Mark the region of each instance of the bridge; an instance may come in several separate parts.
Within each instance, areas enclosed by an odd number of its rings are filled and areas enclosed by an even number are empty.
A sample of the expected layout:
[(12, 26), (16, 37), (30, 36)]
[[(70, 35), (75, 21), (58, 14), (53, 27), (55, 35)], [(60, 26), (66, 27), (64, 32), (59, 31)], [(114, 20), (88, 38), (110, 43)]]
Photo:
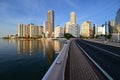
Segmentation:
[(72, 39), (67, 41), (66, 41), (63, 48), (51, 66), (47, 72), (44, 76), (42, 80), (115, 80), (113, 79), (118, 80), (120, 79), (120, 49), (119, 47), (115, 47), (104, 44), (98, 43), (93, 42), (80, 39)]

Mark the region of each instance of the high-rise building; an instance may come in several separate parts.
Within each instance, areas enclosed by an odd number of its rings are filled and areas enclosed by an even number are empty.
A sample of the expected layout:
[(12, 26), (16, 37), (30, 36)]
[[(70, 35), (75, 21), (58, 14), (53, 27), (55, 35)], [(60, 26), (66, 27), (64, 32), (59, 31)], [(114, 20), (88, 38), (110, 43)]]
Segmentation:
[(116, 21), (112, 20), (108, 22), (108, 28), (109, 34), (110, 34), (114, 33), (115, 23), (115, 22)]
[(24, 25), (20, 23), (18, 25), (18, 37), (22, 37), (23, 35), (23, 27)]
[(77, 24), (72, 24), (71, 26), (70, 24), (69, 30), (68, 30), (70, 34), (71, 34), (75, 37), (79, 37), (80, 35), (80, 26)]
[(116, 14), (115, 21), (115, 25), (113, 31), (114, 29), (112, 36), (112, 40), (115, 41), (119, 41), (120, 39), (120, 35), (118, 35), (118, 32), (117, 27), (120, 23), (120, 8), (119, 8)]
[(39, 35), (43, 35), (43, 26), (39, 26), (38, 29), (39, 27), (38, 32), (39, 30)]
[(105, 20), (105, 24), (102, 25), (105, 26), (105, 33), (107, 36), (108, 32), (107, 30), (108, 28), (108, 24)]
[(65, 24), (65, 33), (69, 33), (69, 28), (71, 24), (72, 23), (68, 22)]
[(76, 24), (76, 16), (75, 12), (71, 12), (70, 17), (70, 23), (72, 24)]
[(48, 13), (48, 23), (49, 21), (52, 25), (51, 29), (52, 28), (51, 30), (54, 31), (54, 11), (53, 10), (49, 10)]
[(45, 28), (46, 26), (45, 30), (46, 34), (45, 32), (47, 38), (48, 37), (52, 37), (54, 30), (54, 11), (53, 10), (49, 10), (48, 13), (47, 17), (48, 15), (48, 19), (45, 23)]
[(45, 23), (45, 37), (51, 37), (52, 33), (51, 28), (51, 23), (47, 21)]
[(82, 23), (82, 27), (81, 34), (83, 37), (91, 37), (92, 35), (92, 34), (91, 21), (86, 21)]
[(93, 27), (93, 35), (95, 38), (98, 34), (98, 28), (97, 24), (94, 24)]
[(54, 37), (64, 37), (64, 29), (59, 25), (56, 27), (55, 28)]
[(38, 37), (39, 35), (39, 26), (37, 26), (33, 24), (30, 24), (28, 25), (30, 29), (30, 37)]
[(120, 7), (116, 14), (115, 21), (115, 32), (113, 33), (117, 33), (118, 32), (117, 29), (117, 25), (120, 24)]
[(80, 33), (80, 27), (76, 22), (76, 16), (75, 12), (71, 12), (70, 15), (70, 21), (66, 23), (65, 28), (65, 33), (67, 33), (71, 34), (75, 37), (79, 37)]
[(105, 35), (105, 25), (101, 25), (103, 26), (98, 27), (98, 35)]
[(18, 37), (38, 37), (42, 35), (43, 31), (43, 27), (40, 26), (40, 27), (33, 24), (18, 24)]

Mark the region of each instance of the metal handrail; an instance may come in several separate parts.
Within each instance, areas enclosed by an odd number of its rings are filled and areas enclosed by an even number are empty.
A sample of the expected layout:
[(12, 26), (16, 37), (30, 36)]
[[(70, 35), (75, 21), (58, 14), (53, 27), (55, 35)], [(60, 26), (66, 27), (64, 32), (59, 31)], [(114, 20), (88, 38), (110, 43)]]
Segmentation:
[(48, 70), (42, 79), (43, 80), (64, 80), (64, 74), (67, 61), (68, 55), (69, 45), (70, 47), (70, 42), (71, 41), (67, 40), (64, 45), (64, 46), (57, 57)]

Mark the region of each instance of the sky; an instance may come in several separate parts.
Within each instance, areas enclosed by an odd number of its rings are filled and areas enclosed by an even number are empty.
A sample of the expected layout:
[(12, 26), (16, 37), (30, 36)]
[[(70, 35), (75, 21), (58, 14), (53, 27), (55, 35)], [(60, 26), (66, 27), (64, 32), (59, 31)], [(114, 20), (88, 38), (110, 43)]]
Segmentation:
[(117, 10), (120, 8), (120, 0), (0, 0), (0, 37), (7, 36), (5, 35), (17, 34), (18, 23), (29, 24), (29, 23), (33, 23), (36, 25), (43, 25), (44, 22), (47, 21), (47, 14), (48, 10), (54, 10), (55, 16), (55, 26), (60, 25), (64, 27), (66, 22), (70, 21), (70, 12), (74, 12), (73, 11), (76, 13), (77, 23), (80, 25), (85, 21), (89, 20), (94, 24), (102, 25), (105, 21), (114, 20), (116, 15)]

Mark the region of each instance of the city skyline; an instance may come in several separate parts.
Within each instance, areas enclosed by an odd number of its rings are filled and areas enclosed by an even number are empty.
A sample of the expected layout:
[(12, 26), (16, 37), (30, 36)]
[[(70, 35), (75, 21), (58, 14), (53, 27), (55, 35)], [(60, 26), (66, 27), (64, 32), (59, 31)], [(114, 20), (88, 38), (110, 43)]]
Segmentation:
[(81, 25), (84, 21), (91, 20), (93, 25), (94, 22), (100, 25), (104, 23), (106, 21), (108, 21), (115, 18), (116, 13), (120, 5), (120, 1), (118, 0), (114, 1), (114, 2), (111, 0), (98, 0), (100, 1), (93, 0), (89, 1), (75, 0), (76, 1), (68, 0), (53, 1), (55, 0), (48, 1), (30, 0), (32, 1), (26, 0), (18, 0), (14, 1), (10, 0), (1, 0), (0, 3), (0, 11), (1, 9), (0, 16), (0, 28), (1, 26), (0, 33), (0, 37), (2, 37), (8, 34), (16, 34), (17, 32), (17, 26), (19, 22), (21, 22), (25, 24), (32, 23), (36, 24), (37, 25), (43, 25), (43, 21), (44, 23), (47, 19), (47, 17), (46, 15), (49, 9), (50, 10), (54, 10), (55, 14), (55, 27), (58, 25), (62, 25), (60, 26), (64, 27), (65, 23), (70, 20), (69, 17), (70, 12), (74, 11), (75, 12), (77, 16), (76, 15), (77, 19), (76, 22)]

